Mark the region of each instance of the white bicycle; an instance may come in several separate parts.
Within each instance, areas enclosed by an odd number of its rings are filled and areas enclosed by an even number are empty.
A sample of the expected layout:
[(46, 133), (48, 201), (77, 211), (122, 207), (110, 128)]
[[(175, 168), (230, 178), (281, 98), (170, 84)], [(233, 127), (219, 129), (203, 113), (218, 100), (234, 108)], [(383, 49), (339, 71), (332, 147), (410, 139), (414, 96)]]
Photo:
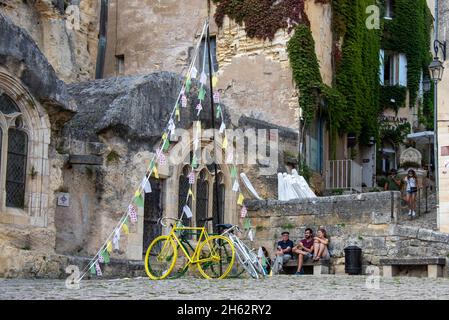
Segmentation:
[(251, 277), (257, 279), (261, 276), (265, 276), (267, 275), (261, 263), (257, 254), (241, 241), (239, 237), (234, 232), (242, 233), (238, 226), (229, 224), (221, 224), (216, 227), (226, 230), (220, 235), (226, 236), (230, 239), (234, 246), (236, 255), (239, 262), (245, 270), (249, 273)]

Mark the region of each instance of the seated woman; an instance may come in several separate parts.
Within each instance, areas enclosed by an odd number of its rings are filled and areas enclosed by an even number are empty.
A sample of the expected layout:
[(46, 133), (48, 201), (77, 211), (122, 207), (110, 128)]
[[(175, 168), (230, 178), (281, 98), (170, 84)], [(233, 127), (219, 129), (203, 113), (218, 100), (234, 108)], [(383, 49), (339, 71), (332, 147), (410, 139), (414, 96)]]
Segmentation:
[(314, 261), (318, 261), (321, 259), (327, 260), (330, 259), (330, 255), (328, 249), (329, 240), (327, 237), (325, 228), (321, 228), (317, 231), (317, 235), (318, 236), (314, 237), (314, 248), (313, 252), (314, 254), (313, 259)]

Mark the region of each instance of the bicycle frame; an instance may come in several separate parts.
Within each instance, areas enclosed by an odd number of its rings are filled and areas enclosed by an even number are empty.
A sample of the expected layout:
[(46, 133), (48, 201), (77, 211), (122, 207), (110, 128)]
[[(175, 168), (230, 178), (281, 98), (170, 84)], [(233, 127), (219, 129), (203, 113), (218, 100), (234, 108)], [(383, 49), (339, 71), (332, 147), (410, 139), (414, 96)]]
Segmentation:
[[(181, 249), (188, 260), (188, 262), (185, 267), (191, 264), (195, 264), (212, 260), (216, 253), (212, 251), (212, 257), (204, 259), (199, 259), (200, 254), (199, 245), (196, 244), (194, 251), (191, 256), (188, 251), (185, 247), (183, 243), (182, 236), (181, 239), (176, 235), (176, 231), (192, 230), (193, 231), (201, 231), (200, 235), (197, 241), (199, 244), (204, 241), (206, 241), (209, 237), (208, 233), (204, 227), (179, 227), (176, 223), (171, 230), (168, 236), (173, 239), (178, 246)], [(162, 249), (163, 251), (168, 244), (167, 241)], [(208, 248), (212, 250), (214, 248)], [(183, 240), (186, 241), (186, 239)]]

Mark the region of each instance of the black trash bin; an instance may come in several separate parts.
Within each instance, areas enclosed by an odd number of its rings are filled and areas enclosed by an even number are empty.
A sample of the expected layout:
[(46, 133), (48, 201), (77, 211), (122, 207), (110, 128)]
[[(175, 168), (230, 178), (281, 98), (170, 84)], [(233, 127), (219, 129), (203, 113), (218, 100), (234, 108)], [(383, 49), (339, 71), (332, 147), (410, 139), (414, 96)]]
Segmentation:
[(345, 272), (350, 275), (358, 275), (362, 274), (362, 249), (356, 246), (349, 246), (344, 249), (345, 255)]

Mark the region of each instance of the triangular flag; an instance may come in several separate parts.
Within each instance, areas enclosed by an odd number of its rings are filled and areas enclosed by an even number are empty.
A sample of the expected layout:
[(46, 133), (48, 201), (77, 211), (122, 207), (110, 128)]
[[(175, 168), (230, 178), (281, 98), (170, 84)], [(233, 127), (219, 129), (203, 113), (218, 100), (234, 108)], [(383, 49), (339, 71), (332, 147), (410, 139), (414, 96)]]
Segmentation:
[(137, 197), (140, 196), (141, 193), (140, 188), (135, 191), (135, 195), (133, 196)]
[(214, 103), (218, 103), (216, 104), (220, 103), (220, 95), (218, 91), (215, 91), (213, 95), (213, 96)]
[(235, 192), (237, 192), (239, 189), (239, 184), (237, 178), (234, 182), (232, 190)]
[(193, 142), (193, 145), (194, 149), (192, 150), (197, 150), (199, 145), (199, 139), (197, 138), (195, 138)]
[(164, 154), (162, 152), (159, 156), (159, 164), (163, 166), (166, 164), (166, 158)]
[(196, 107), (197, 113), (197, 115), (198, 117), (203, 108), (202, 107), (201, 103), (198, 103), (198, 105)]
[(243, 205), (244, 197), (242, 193), (240, 193), (238, 199), (237, 204), (239, 205)]
[(186, 80), (185, 86), (185, 90), (188, 94), (190, 92), (191, 82), (191, 80), (189, 76)]
[(248, 237), (251, 242), (254, 240), (253, 229), (250, 229), (248, 233)]
[(152, 192), (151, 185), (149, 181), (146, 177), (144, 177), (141, 185), (145, 192), (146, 193), (150, 193)]
[(189, 175), (188, 176), (189, 180), (189, 184), (193, 185), (195, 182), (195, 175), (194, 171), (191, 171)]
[(191, 71), (191, 78), (195, 79), (197, 77), (198, 71), (194, 65)]
[(245, 218), (247, 214), (247, 210), (246, 206), (243, 206), (241, 210), (241, 218)]
[(251, 227), (251, 222), (249, 218), (245, 218), (244, 221), (244, 230), (249, 230)]
[(219, 129), (219, 133), (222, 134), (226, 128), (226, 126), (224, 122), (224, 120), (221, 124), (220, 128)]
[(202, 86), (199, 91), (198, 98), (198, 99), (202, 101), (203, 100), (205, 99), (206, 92), (204, 88)]
[(221, 114), (221, 107), (222, 106), (218, 105), (216, 111), (216, 117), (217, 119), (220, 118)]
[(159, 178), (158, 170), (156, 166), (153, 167), (154, 176), (156, 179), (160, 179)]
[(130, 204), (128, 208), (128, 215), (130, 218), (132, 223), (135, 223), (137, 220), (137, 212), (135, 207), (131, 204)]
[(169, 139), (167, 139), (164, 141), (163, 150), (166, 151), (169, 149), (170, 144)]
[(262, 247), (259, 247), (258, 252), (258, 254), (257, 254), (259, 258), (263, 258), (264, 257), (264, 253)]
[(189, 188), (188, 195), (192, 197), (193, 201), (195, 201), (195, 197), (191, 189), (192, 188)]
[(102, 254), (101, 255), (103, 259), (104, 263), (108, 264), (110, 261), (110, 256), (108, 252), (106, 251), (108, 250), (103, 250)]
[(90, 274), (95, 275), (96, 273), (95, 264), (92, 264), (89, 269)]
[(113, 242), (114, 248), (115, 250), (119, 250), (120, 231), (120, 229), (116, 229), (114, 233)]
[(232, 178), (236, 178), (237, 176), (237, 170), (235, 166), (234, 165), (231, 169), (231, 173), (230, 174)]
[(196, 155), (193, 155), (192, 160), (191, 167), (195, 169), (198, 165), (196, 157)]
[(129, 228), (127, 224), (123, 224), (122, 227), (122, 231), (123, 229), (124, 234), (129, 234)]
[(102, 254), (101, 252), (98, 258), (98, 262), (100, 263), (104, 263), (104, 258)]
[(193, 215), (190, 208), (186, 205), (183, 208), (183, 212), (184, 212), (187, 218), (191, 218)]
[(200, 79), (200, 83), (204, 85), (206, 84), (207, 80), (207, 76), (205, 72), (203, 71), (201, 74)]
[(108, 241), (106, 248), (106, 249), (110, 254), (113, 250), (111, 241)]
[(102, 276), (102, 272), (100, 266), (98, 262), (95, 263), (96, 272), (97, 276)]
[(218, 77), (214, 75), (212, 78), (212, 85), (214, 89), (217, 85), (218, 83)]
[(233, 161), (233, 154), (232, 150), (229, 152), (228, 153), (226, 161), (228, 163), (232, 163)]
[(180, 112), (178, 104), (176, 107), (175, 114), (177, 118), (178, 123), (180, 120)]
[(174, 120), (170, 118), (168, 125), (168, 130), (169, 130), (171, 135), (174, 135), (175, 133), (176, 125), (175, 127)]
[(187, 106), (187, 98), (184, 94), (181, 99), (181, 106), (184, 108), (188, 107)]
[(138, 207), (143, 208), (144, 206), (144, 198), (143, 200), (141, 193), (140, 195), (134, 198), (134, 202)]
[(228, 145), (228, 141), (226, 136), (224, 136), (223, 143), (222, 144), (222, 148), (225, 149), (226, 149)]

